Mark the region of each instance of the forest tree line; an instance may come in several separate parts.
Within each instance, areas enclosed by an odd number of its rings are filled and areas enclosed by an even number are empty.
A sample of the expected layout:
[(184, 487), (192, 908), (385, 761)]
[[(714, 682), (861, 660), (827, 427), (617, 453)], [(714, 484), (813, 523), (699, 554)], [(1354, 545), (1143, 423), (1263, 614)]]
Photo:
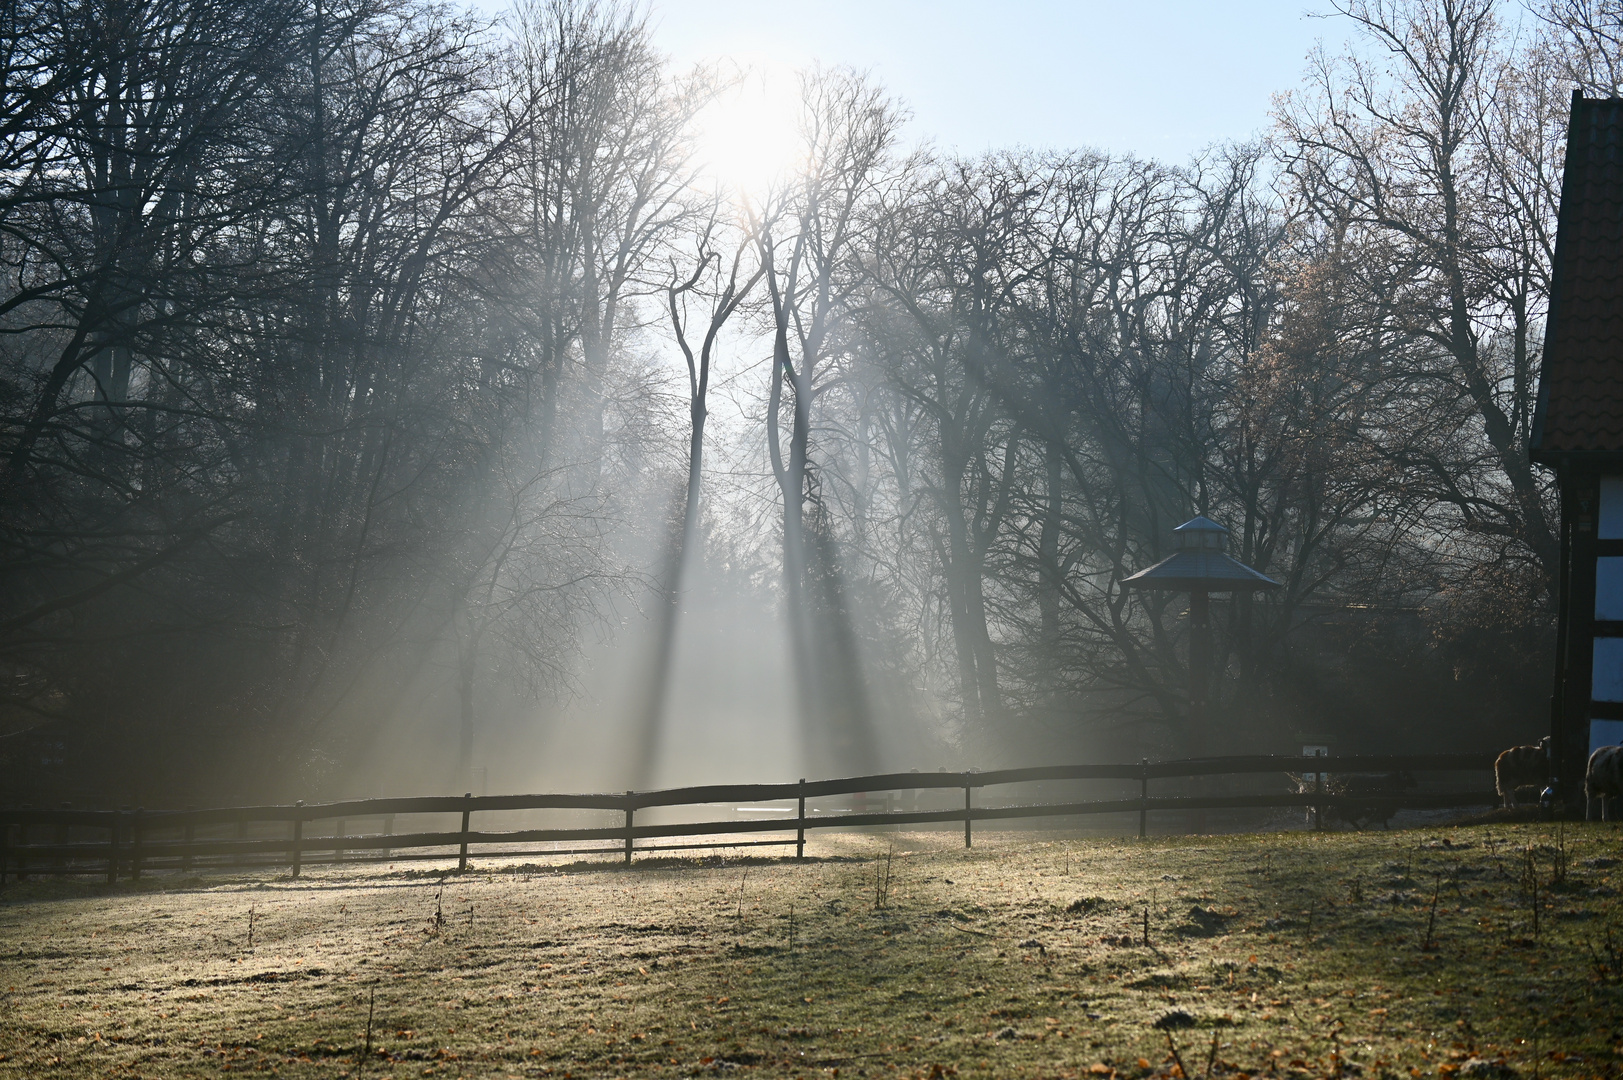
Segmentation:
[[(1185, 706), (1184, 597), (1124, 591), (1121, 580), (1171, 552), (1171, 527), (1200, 512), (1230, 528), (1230, 553), (1283, 583), (1276, 593), (1217, 604), (1218, 714), (1236, 748), (1286, 749), (1293, 732), (1334, 731), (1350, 748), (1488, 747), (1536, 735), (1547, 719), (1557, 527), (1552, 479), (1527, 459), (1571, 90), (1613, 95), (1623, 83), (1623, 1), (1553, 0), (1529, 13), (1487, 0), (1347, 0), (1334, 10), (1358, 30), (1347, 55), (1318, 54), (1259, 139), (1168, 164), (1092, 149), (955, 155), (909, 144), (905, 106), (867, 75), (832, 67), (801, 75), (797, 166), (767, 191), (735, 192), (709, 173), (695, 131), (738, 74), (674, 68), (652, 42), (647, 12), (618, 0), (525, 0), (499, 21), (410, 0), (11, 0), (0, 7), (0, 485), (0, 704), (10, 777), (41, 777), (39, 747), (62, 746), (70, 770), (178, 792), (223, 769), (268, 791), (310, 786), (312, 753), (342, 760), (427, 680), (446, 687), (464, 773), (491, 701), (567, 696), (582, 640), (640, 607), (655, 629), (627, 782), (645, 780), (682, 629), (683, 583), (697, 559), (728, 557), (783, 609), (809, 770), (855, 770), (875, 760), (874, 731), (901, 697), (974, 762), (1026, 748), (1093, 745), (1115, 756), (1176, 754)], [(713, 382), (724, 374), (754, 395), (744, 430), (707, 432)], [(731, 438), (733, 476), (722, 508), (704, 452)]]

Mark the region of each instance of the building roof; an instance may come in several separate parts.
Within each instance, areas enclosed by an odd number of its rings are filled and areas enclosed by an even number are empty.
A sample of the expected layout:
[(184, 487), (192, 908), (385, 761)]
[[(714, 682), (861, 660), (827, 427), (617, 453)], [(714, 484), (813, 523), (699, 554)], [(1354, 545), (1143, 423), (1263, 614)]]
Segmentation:
[(1128, 587), (1181, 591), (1225, 592), (1270, 590), (1280, 587), (1278, 582), (1252, 569), (1220, 551), (1208, 550), (1181, 550), (1150, 567), (1123, 579)]
[(1199, 515), (1174, 528), (1173, 534), (1180, 548), (1213, 548), (1221, 550), (1229, 533), (1227, 529), (1204, 515)]
[(1179, 551), (1150, 567), (1123, 579), (1127, 587), (1163, 590), (1212, 592), (1227, 592), (1269, 590), (1279, 587), (1279, 583), (1227, 555), (1222, 549), (1229, 530), (1204, 516), (1197, 516), (1172, 530)]
[(1568, 456), (1623, 455), (1623, 98), (1590, 99), (1574, 93), (1571, 110), (1539, 392), (1531, 437), (1533, 459), (1552, 462)]

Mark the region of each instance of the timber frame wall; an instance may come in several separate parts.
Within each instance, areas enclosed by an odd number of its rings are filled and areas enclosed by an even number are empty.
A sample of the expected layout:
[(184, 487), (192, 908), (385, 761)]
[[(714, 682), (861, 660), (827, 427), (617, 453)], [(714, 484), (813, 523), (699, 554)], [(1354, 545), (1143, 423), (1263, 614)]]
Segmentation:
[(1591, 721), (1623, 722), (1623, 234), (1617, 209), (1623, 204), (1623, 97), (1589, 98), (1574, 89), (1569, 119), (1544, 339), (1528, 449), (1531, 462), (1554, 470), (1560, 495), (1557, 580), (1552, 583), (1558, 605), (1556, 659), (1550, 711), (1551, 769), (1558, 797), (1570, 814), (1579, 809), (1590, 741), (1614, 741), (1604, 731), (1591, 738)]
[[(1593, 702), (1594, 639), (1603, 627), (1595, 621), (1596, 572), (1601, 543), (1597, 538), (1599, 471), (1567, 463), (1557, 469), (1561, 496), (1561, 546), (1558, 591), (1557, 655), (1550, 732), (1553, 779), (1564, 800), (1571, 806), (1574, 793), (1582, 788), (1587, 755), (1589, 722), (1597, 708), (1607, 712), (1607, 704)], [(1607, 547), (1620, 547), (1616, 554), (1623, 554), (1623, 541), (1605, 541)], [(1604, 627), (1615, 632), (1623, 628)]]

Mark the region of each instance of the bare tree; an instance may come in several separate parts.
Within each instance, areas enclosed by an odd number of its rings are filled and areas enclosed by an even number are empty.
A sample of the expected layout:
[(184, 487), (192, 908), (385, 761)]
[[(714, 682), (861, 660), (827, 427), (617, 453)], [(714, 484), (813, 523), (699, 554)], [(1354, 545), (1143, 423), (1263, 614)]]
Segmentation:
[[(843, 603), (828, 594), (838, 588), (826, 531), (815, 542), (808, 532), (807, 508), (817, 501), (816, 471), (811, 459), (814, 403), (838, 378), (839, 343), (852, 277), (844, 271), (855, 250), (863, 205), (880, 184), (896, 139), (901, 114), (880, 88), (851, 71), (835, 70), (810, 72), (802, 79), (802, 172), (777, 196), (782, 201), (756, 220), (772, 311), (773, 357), (766, 418), (767, 449), (782, 504), (783, 579), (797, 692), (808, 749), (834, 747), (839, 766), (854, 767), (868, 751), (866, 705), (859, 699), (861, 680), (858, 671), (818, 670), (819, 655), (834, 665), (850, 655)], [(809, 583), (815, 560), (823, 597), (815, 596)], [(832, 622), (821, 621), (813, 608), (821, 599)], [(785, 446), (784, 409), (790, 412)]]
[(1296, 200), (1354, 245), (1366, 246), (1367, 295), (1380, 298), (1374, 313), (1393, 331), (1391, 376), (1416, 400), (1426, 400), (1432, 429), (1446, 424), (1448, 438), (1393, 447), (1393, 464), (1406, 483), (1425, 485), (1438, 505), (1449, 507), (1455, 534), (1502, 540), (1505, 557), (1533, 559), (1551, 581), (1558, 557), (1547, 482), (1534, 472), (1526, 450), (1531, 427), (1537, 320), (1541, 318), (1552, 233), (1554, 164), (1547, 142), (1561, 115), (1543, 80), (1518, 78), (1491, 0), (1385, 0), (1337, 7), (1360, 30), (1373, 53), (1317, 59), (1308, 94), (1291, 97), (1279, 113), (1283, 158)]
[(1584, 92), (1596, 96), (1616, 96), (1623, 87), (1623, 4), (1615, 0), (1549, 0), (1534, 10), (1553, 31), (1552, 58), (1566, 81)]
[(711, 204), (709, 219), (696, 237), (691, 272), (683, 274), (672, 259), (672, 278), (666, 289), (666, 305), (673, 336), (686, 364), (689, 426), (686, 481), (682, 494), (680, 517), (666, 543), (653, 628), (653, 654), (634, 719), (632, 783), (639, 788), (650, 784), (668, 695), (683, 596), (683, 579), (687, 565), (698, 544), (703, 489), (705, 432), (713, 362), (722, 333), (764, 275), (766, 267), (754, 259), (758, 243), (751, 231), (726, 228), (722, 214), (727, 206), (719, 200)]

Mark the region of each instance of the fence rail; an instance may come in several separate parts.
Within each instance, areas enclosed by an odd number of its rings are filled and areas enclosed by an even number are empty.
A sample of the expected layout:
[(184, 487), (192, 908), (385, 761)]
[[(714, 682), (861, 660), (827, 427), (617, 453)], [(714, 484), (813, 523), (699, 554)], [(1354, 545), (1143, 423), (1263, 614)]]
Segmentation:
[[(455, 860), (466, 871), (470, 859), (619, 853), (628, 864), (634, 854), (722, 847), (793, 846), (802, 858), (807, 829), (963, 823), (966, 848), (972, 844), (974, 822), (1137, 812), (1143, 837), (1150, 812), (1302, 807), (1319, 814), (1326, 809), (1460, 807), (1497, 802), (1492, 790), (1339, 794), (1324, 788), (1324, 770), (1345, 774), (1492, 771), (1494, 754), (1321, 757), (1245, 756), (1097, 765), (1049, 766), (981, 772), (897, 773), (781, 784), (710, 785), (618, 794), (555, 794), (394, 798), (170, 811), (0, 808), (0, 885), (10, 876), (100, 874), (138, 878), (144, 870), (191, 870), (202, 866), (289, 867), (296, 878), (305, 863)], [(1004, 785), (1081, 780), (1138, 781), (1138, 797), (976, 807), (974, 791)], [(1266, 774), (1313, 773), (1315, 789), (1234, 795), (1150, 795), (1151, 780)], [(963, 808), (872, 812), (807, 813), (808, 798), (928, 790), (962, 790)], [(472, 828), (473, 814), (537, 810), (609, 811), (624, 814), (624, 825), (487, 831)], [(740, 802), (766, 803), (793, 799), (794, 817), (635, 824), (637, 810)], [(393, 832), (395, 815), (461, 815), (456, 831)], [(636, 841), (793, 832), (794, 838), (730, 840), (636, 848)], [(382, 817), (385, 832), (344, 836), (346, 820)], [(285, 837), (249, 838), (250, 824), (285, 825)], [(522, 845), (603, 842), (618, 842), (612, 847), (533, 849)], [(305, 836), (306, 824), (333, 820), (334, 836)], [(198, 829), (234, 826), (235, 837), (198, 837)], [(102, 832), (101, 838), (73, 839), (73, 830)]]

